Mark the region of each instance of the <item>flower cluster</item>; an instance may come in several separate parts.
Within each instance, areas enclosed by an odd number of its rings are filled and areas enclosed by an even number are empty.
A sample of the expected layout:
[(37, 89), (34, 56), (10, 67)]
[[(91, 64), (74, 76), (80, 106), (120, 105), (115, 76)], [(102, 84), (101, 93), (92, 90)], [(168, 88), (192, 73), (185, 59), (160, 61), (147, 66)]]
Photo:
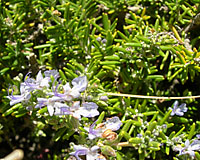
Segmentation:
[[(84, 127), (84, 128), (88, 133), (88, 138), (90, 141), (94, 141), (95, 138), (106, 138), (106, 140), (113, 141), (117, 138), (117, 133), (116, 133), (112, 131), (116, 131), (121, 127), (122, 123), (119, 118), (120, 117), (114, 116), (116, 117), (108, 118), (107, 118), (105, 122), (97, 124), (97, 126), (96, 123), (98, 122), (96, 121), (88, 128), (89, 127)], [(98, 152), (99, 149), (105, 150), (105, 149), (102, 148), (106, 148), (106, 152), (107, 151), (110, 150), (109, 154), (112, 156), (116, 156), (115, 153), (114, 149), (111, 147), (107, 147), (105, 145), (101, 144), (100, 146), (96, 145), (90, 148), (86, 148), (85, 146), (81, 145), (74, 145), (73, 148), (74, 152), (71, 152), (70, 155), (76, 156), (77, 160), (81, 160), (81, 158), (79, 156), (85, 155), (87, 160), (106, 160), (106, 159), (103, 155)], [(96, 124), (96, 127), (95, 126)]]
[[(44, 77), (41, 72), (42, 71), (39, 71), (36, 77), (36, 79), (30, 78), (30, 73), (29, 73), (25, 76), (24, 80), (25, 81), (20, 84), (20, 95), (13, 95), (13, 89), (11, 95), (9, 93), (8, 97), (10, 100), (10, 104), (11, 106), (18, 103), (22, 103), (26, 106), (31, 97), (31, 95), (37, 94), (38, 91), (42, 92), (42, 97), (38, 97), (38, 94), (37, 97), (37, 101), (35, 106), (33, 107), (42, 109), (40, 108), (47, 106), (48, 112), (50, 116), (56, 115), (60, 116), (65, 115), (71, 115), (76, 118), (80, 120), (81, 116), (86, 117), (94, 117), (98, 115), (99, 115), (98, 108), (98, 106), (93, 102), (84, 102), (80, 103), (80, 101), (76, 101), (81, 97), (81, 93), (86, 90), (88, 84), (86, 76), (81, 76), (73, 79), (71, 83), (73, 87), (71, 87), (69, 82), (63, 85), (59, 82), (56, 80), (59, 78), (59, 74), (60, 73), (55, 70), (44, 71)], [(27, 108), (31, 108), (33, 106), (27, 106)], [(54, 85), (57, 84), (56, 86)]]
[[(80, 76), (75, 78), (70, 82), (61, 81), (59, 77), (59, 72), (55, 70), (44, 71), (44, 75), (40, 70), (35, 79), (31, 77), (29, 72), (24, 78), (24, 82), (20, 83), (20, 94), (15, 96), (13, 88), (10, 95), (9, 91), (7, 96), (10, 100), (10, 105), (12, 106), (18, 103), (22, 103), (26, 108), (35, 111), (41, 110), (45, 107), (45, 116), (53, 121), (57, 119), (63, 121), (56, 121), (54, 126), (58, 129), (67, 126), (65, 120), (68, 114), (75, 118), (77, 125), (73, 122), (69, 122), (74, 130), (74, 132), (82, 132), (86, 133), (85, 140), (86, 143), (79, 143), (78, 145), (74, 145), (70, 155), (75, 157), (77, 160), (81, 160), (82, 158), (98, 160), (106, 160), (105, 156), (116, 156), (116, 150), (106, 144), (118, 144), (117, 140), (120, 136), (118, 138), (116, 131), (119, 130), (122, 125), (121, 120), (116, 116), (108, 118), (103, 122), (101, 122), (103, 118), (100, 116), (101, 118), (93, 122), (88, 120), (93, 123), (81, 123), (85, 120), (81, 117), (93, 118), (99, 115), (98, 105), (91, 100), (85, 98), (88, 85), (88, 81), (86, 76)], [(140, 120), (141, 125), (138, 122), (139, 129), (135, 137), (134, 137), (129, 141), (134, 144), (132, 146), (139, 150), (148, 148), (158, 150), (162, 149), (164, 142), (168, 146), (172, 147), (174, 151), (178, 151), (179, 152), (178, 156), (188, 156), (194, 159), (195, 155), (195, 152), (200, 150), (200, 141), (197, 135), (197, 139), (186, 140), (184, 144), (182, 142), (184, 138), (181, 135), (169, 138), (165, 133), (168, 127), (165, 123), (160, 125), (155, 122), (148, 123), (147, 121)], [(188, 109), (185, 103), (179, 105), (178, 101), (175, 101), (169, 112), (171, 116), (183, 116)], [(130, 135), (124, 130), (123, 135), (126, 139), (130, 139)], [(102, 95), (98, 100), (106, 101), (108, 97)], [(141, 113), (135, 114), (135, 119), (139, 115), (141, 117), (145, 116)], [(161, 137), (166, 141), (161, 141)], [(121, 143), (122, 145), (126, 145), (126, 143)], [(78, 129), (79, 125), (82, 129)], [(136, 120), (133, 121), (135, 124)], [(59, 124), (60, 122), (64, 123)]]
[[(20, 85), (20, 95), (14, 95), (14, 89), (10, 95), (8, 90), (8, 96), (7, 96), (10, 100), (10, 106), (14, 105), (18, 103), (22, 103), (27, 109), (38, 110), (42, 110), (45, 106), (49, 114), (43, 114), (45, 115), (54, 116), (54, 118), (65, 118), (66, 115), (70, 115), (76, 119), (80, 126), (86, 126), (81, 123), (81, 117), (91, 118), (99, 115), (98, 105), (92, 101), (86, 102), (85, 95), (86, 90), (88, 85), (87, 76), (81, 76), (74, 78), (71, 82), (62, 82), (59, 78), (59, 73), (55, 70), (44, 71), (44, 76), (40, 70), (35, 79), (30, 77), (30, 72), (25, 76), (24, 81)], [(89, 127), (84, 127), (85, 131), (89, 134), (87, 140), (91, 142), (91, 145), (74, 145), (73, 148), (74, 152), (71, 152), (70, 155), (76, 157), (77, 160), (81, 160), (80, 157), (84, 156), (88, 159), (101, 160), (107, 159), (101, 154), (100, 149), (105, 148), (105, 144), (98, 145), (94, 145), (92, 142), (95, 137), (97, 143), (99, 138), (101, 142), (101, 138), (109, 141), (113, 141), (118, 137), (116, 132), (122, 124), (118, 116), (107, 118), (106, 121), (101, 123), (96, 121)], [(116, 156), (115, 151), (112, 147), (109, 147), (111, 151), (109, 154), (112, 153), (111, 156)], [(101, 99), (106, 101), (107, 97), (106, 96), (102, 96)], [(78, 128), (73, 125), (73, 128)]]

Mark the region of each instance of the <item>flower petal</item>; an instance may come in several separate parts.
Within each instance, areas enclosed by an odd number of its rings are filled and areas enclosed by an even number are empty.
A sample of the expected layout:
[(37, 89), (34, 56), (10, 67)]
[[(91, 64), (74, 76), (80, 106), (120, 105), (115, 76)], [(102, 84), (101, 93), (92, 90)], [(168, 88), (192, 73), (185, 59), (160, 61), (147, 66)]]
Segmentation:
[(82, 116), (87, 117), (94, 117), (98, 115), (99, 115), (99, 113), (97, 109), (98, 107), (96, 103), (92, 102), (84, 102), (86, 103), (82, 103), (82, 107), (80, 107), (79, 111)]
[(64, 92), (69, 92), (71, 89), (70, 85), (71, 84), (67, 83), (63, 86)]
[(194, 150), (200, 150), (200, 140), (194, 140), (191, 145), (191, 149)]
[(40, 70), (37, 75), (36, 78), (36, 82), (41, 82), (43, 78), (43, 76), (41, 72), (41, 70)]
[(97, 152), (98, 149), (100, 149), (100, 147), (96, 145), (92, 147), (91, 150), (93, 152)]
[(56, 70), (48, 70), (44, 72), (45, 76), (46, 77), (50, 78), (51, 76), (52, 75), (56, 80), (59, 76), (59, 72)]
[(49, 79), (47, 78), (45, 78), (40, 81), (40, 86), (43, 87), (47, 87), (47, 89), (50, 85), (49, 84)]
[(106, 129), (112, 129), (110, 130), (115, 131), (119, 129), (122, 124), (122, 123), (119, 118), (119, 117), (116, 116), (108, 119), (107, 118), (106, 125)]
[(180, 108), (182, 112), (187, 112), (188, 108), (187, 108), (185, 103), (182, 104), (178, 107)]
[(52, 105), (48, 105), (47, 108), (50, 116), (53, 116), (54, 112), (54, 107)]
[(80, 77), (74, 78), (72, 81), (73, 88), (76, 89), (74, 88), (78, 89), (79, 92), (82, 92), (86, 90), (88, 82), (87, 81), (87, 77), (86, 76), (82, 76)]
[(9, 98), (11, 99), (10, 104), (10, 106), (14, 106), (12, 105), (22, 102), (24, 100), (24, 96), (19, 95), (15, 95), (14, 98)]

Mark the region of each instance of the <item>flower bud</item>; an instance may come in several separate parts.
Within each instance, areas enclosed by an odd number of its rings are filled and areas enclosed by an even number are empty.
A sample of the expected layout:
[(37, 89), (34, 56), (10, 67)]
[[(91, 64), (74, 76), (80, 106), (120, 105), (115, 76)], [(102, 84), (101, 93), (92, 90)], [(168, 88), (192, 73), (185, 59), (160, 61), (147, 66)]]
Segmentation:
[(113, 132), (111, 129), (107, 129), (107, 130), (103, 132), (102, 137), (105, 138), (110, 141), (114, 141), (117, 137), (117, 133)]
[(106, 101), (108, 100), (108, 97), (106, 96), (101, 96), (99, 99), (99, 100)]
[(105, 155), (109, 156), (116, 157), (116, 153), (114, 149), (110, 146), (106, 145), (105, 145), (101, 147), (101, 152)]

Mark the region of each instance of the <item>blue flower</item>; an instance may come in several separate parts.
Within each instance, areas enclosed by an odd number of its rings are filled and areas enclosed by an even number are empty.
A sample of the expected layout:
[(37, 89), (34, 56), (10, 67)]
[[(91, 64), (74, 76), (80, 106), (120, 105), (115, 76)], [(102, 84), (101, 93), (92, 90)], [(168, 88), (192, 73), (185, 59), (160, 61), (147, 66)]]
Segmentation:
[(87, 79), (87, 77), (85, 76), (79, 76), (81, 77), (74, 78), (72, 81), (73, 89), (75, 90), (79, 90), (77, 91), (82, 92), (86, 90), (88, 84)]
[(173, 148), (175, 151), (179, 151), (179, 156), (184, 155), (188, 155), (192, 157), (193, 159), (195, 156), (195, 151), (199, 151), (200, 149), (200, 140), (194, 140), (190, 145), (190, 141), (187, 139), (185, 142), (184, 147), (180, 146), (182, 145), (176, 146)]
[(71, 115), (75, 118), (80, 120), (81, 119), (81, 115), (79, 110), (80, 108), (80, 103), (79, 101), (75, 101), (71, 104), (73, 105), (69, 107), (69, 106), (63, 103), (55, 103), (55, 111), (54, 115)]
[(48, 111), (50, 116), (53, 116), (55, 109), (55, 104), (58, 103), (62, 104), (63, 103), (59, 103), (63, 100), (58, 97), (54, 96), (50, 98), (37, 98), (38, 104), (34, 107), (36, 108), (40, 108), (40, 110), (43, 106), (47, 106)]
[(96, 120), (89, 128), (85, 127), (84, 129), (89, 132), (88, 137), (89, 139), (93, 139), (98, 137), (102, 137), (103, 133), (108, 130), (115, 131), (117, 131), (120, 127), (122, 124), (122, 123), (119, 118), (120, 117), (114, 116), (116, 117), (108, 118), (106, 121), (106, 122), (98, 124), (95, 129)]
[(60, 97), (64, 100), (67, 101), (71, 101), (75, 98), (79, 98), (82, 91), (83, 92), (86, 88), (88, 83), (87, 81), (87, 77), (85, 76), (81, 76), (83, 77), (78, 77), (72, 80), (72, 83), (73, 87), (71, 88), (69, 83), (66, 83), (63, 87), (63, 93), (58, 93), (57, 88), (58, 90), (59, 83), (56, 87), (54, 91), (54, 95)]
[(120, 127), (122, 124), (122, 123), (119, 118), (120, 117), (114, 116), (116, 117), (109, 118), (106, 120), (105, 125), (107, 129), (111, 129), (113, 131), (117, 131)]
[(137, 133), (137, 137), (142, 138), (143, 136), (143, 135), (139, 133), (138, 135)]
[(85, 155), (87, 160), (106, 160), (105, 157), (104, 157), (98, 153), (99, 147), (97, 146), (96, 145), (90, 148), (85, 147), (80, 145), (74, 145), (74, 148), (75, 152), (72, 152), (69, 154), (75, 156), (77, 160), (83, 160), (78, 156), (80, 156), (83, 155), (81, 156)]
[(52, 97), (47, 99), (48, 98), (37, 98), (38, 102), (38, 104), (34, 107), (36, 108), (40, 108), (44, 106), (47, 106), (48, 111), (50, 116), (56, 115), (60, 116), (65, 115), (70, 115), (77, 119), (81, 120), (81, 116), (86, 117), (94, 117), (98, 115), (99, 115), (99, 113), (97, 109), (98, 107), (95, 103), (91, 102), (86, 102), (82, 103), (82, 106), (80, 106), (80, 101), (75, 101), (71, 102), (71, 106), (69, 106), (64, 103), (62, 98), (55, 96)]
[(36, 79), (30, 78), (30, 72), (26, 74), (25, 78), (24, 79), (25, 84), (33, 90), (37, 89), (40, 90), (44, 88), (42, 87), (49, 87), (49, 83), (50, 79), (51, 78), (47, 77), (44, 78), (41, 72), (42, 71), (39, 71), (36, 77)]
[(97, 110), (98, 106), (96, 103), (92, 102), (84, 102), (83, 104), (82, 102), (82, 107), (80, 107), (79, 111), (82, 116), (87, 117), (94, 117), (98, 115), (99, 115), (99, 111)]
[[(89, 127), (84, 127), (85, 130), (89, 132), (88, 137), (90, 140), (94, 139), (98, 137), (101, 137), (103, 132), (103, 127), (102, 129), (100, 125), (100, 127), (96, 127), (95, 129), (95, 127), (97, 120), (88, 128)], [(104, 126), (104, 124), (101, 125)]]
[(200, 138), (200, 134), (197, 134), (196, 136), (199, 140)]
[(176, 115), (181, 116), (183, 116), (185, 111), (186, 112), (187, 112), (187, 108), (185, 103), (182, 103), (179, 107), (178, 104), (179, 104), (178, 101), (175, 101), (172, 109), (171, 107), (168, 108), (172, 110), (171, 115), (172, 116)]
[(48, 70), (44, 72), (45, 77), (48, 78), (49, 78), (50, 81), (51, 76), (53, 76), (55, 80), (59, 77), (59, 72), (56, 70)]
[(10, 100), (10, 104), (11, 106), (18, 103), (23, 102), (28, 102), (29, 98), (30, 100), (31, 95), (29, 89), (26, 85), (23, 84), (25, 83), (21, 83), (20, 87), (20, 91), (21, 95), (13, 95), (13, 89), (11, 95), (10, 95), (8, 90), (8, 94), (7, 98), (11, 99)]

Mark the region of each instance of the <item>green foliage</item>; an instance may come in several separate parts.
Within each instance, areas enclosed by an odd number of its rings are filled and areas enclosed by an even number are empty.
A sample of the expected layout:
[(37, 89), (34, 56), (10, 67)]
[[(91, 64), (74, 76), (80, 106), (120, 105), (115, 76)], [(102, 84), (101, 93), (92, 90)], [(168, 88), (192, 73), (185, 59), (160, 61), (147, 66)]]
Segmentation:
[[(187, 139), (192, 141), (196, 134), (200, 133), (199, 112), (199, 99), (189, 99), (180, 101), (187, 103), (188, 111), (183, 117), (170, 115), (172, 111), (167, 109), (173, 104), (172, 100), (137, 99), (126, 97), (108, 96), (108, 100), (101, 100), (101, 96), (106, 95), (106, 92), (154, 96), (188, 96), (200, 94), (199, 83), (200, 70), (199, 61), (200, 56), (199, 39), (199, 0), (158, 1), (152, 0), (115, 0), (111, 1), (105, 0), (28, 0), (11, 0), (9, 1), (0, 1), (0, 82), (0, 98), (0, 143), (5, 144), (9, 151), (3, 151), (3, 156), (15, 148), (21, 146), (16, 143), (22, 144), (22, 138), (28, 129), (26, 137), (31, 144), (26, 144), (21, 148), (26, 149), (26, 145), (34, 145), (35, 153), (27, 149), (27, 158), (34, 158), (42, 153), (45, 158), (56, 159), (69, 158), (69, 152), (69, 142), (84, 144), (91, 143), (86, 140), (87, 134), (84, 129), (87, 125), (79, 126), (73, 117), (62, 118), (46, 116), (47, 108), (35, 109), (31, 113), (20, 103), (10, 106), (6, 96), (9, 85), (15, 86), (13, 94), (19, 95), (20, 83), (24, 81), (26, 73), (31, 72), (33, 77), (37, 74), (39, 70), (58, 69), (61, 79), (65, 82), (70, 81), (82, 74), (87, 75), (88, 81), (88, 89), (84, 94), (92, 99), (99, 106), (101, 114), (97, 120), (97, 124), (101, 123), (105, 118), (118, 115), (124, 124), (118, 132), (118, 139), (112, 143), (106, 140), (102, 140), (105, 145), (101, 148), (101, 152), (109, 159), (142, 159), (149, 158), (156, 159), (181, 158), (172, 148)], [(44, 154), (39, 144), (46, 138), (50, 141), (44, 144), (52, 151)], [(82, 118), (83, 124), (91, 124), (95, 119)], [(58, 142), (68, 144), (55, 149)], [(196, 158), (199, 159), (199, 153), (195, 152)], [(21, 125), (21, 130), (13, 127)], [(15, 135), (21, 137), (16, 140)], [(32, 101), (38, 98), (33, 96)], [(181, 141), (176, 142), (177, 138)]]

